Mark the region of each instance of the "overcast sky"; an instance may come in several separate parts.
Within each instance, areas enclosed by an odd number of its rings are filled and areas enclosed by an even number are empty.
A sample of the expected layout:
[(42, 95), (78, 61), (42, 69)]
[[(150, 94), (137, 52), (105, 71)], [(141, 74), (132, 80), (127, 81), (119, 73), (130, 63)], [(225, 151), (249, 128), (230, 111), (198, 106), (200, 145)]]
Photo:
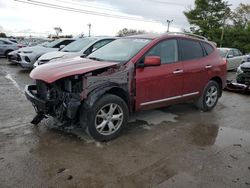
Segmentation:
[[(53, 28), (60, 26), (63, 30), (63, 34), (70, 34), (77, 35), (83, 33), (87, 36), (88, 30), (88, 23), (92, 23), (92, 35), (114, 35), (121, 29), (126, 27), (128, 28), (137, 29), (155, 32), (163, 32), (167, 30), (166, 19), (173, 20), (170, 30), (175, 31), (179, 31), (189, 28), (188, 22), (183, 14), (183, 11), (194, 5), (194, 0), (21, 0), (19, 1), (34, 3), (48, 3), (54, 5), (58, 5), (61, 7), (67, 7), (77, 12), (73, 12), (23, 3), (12, 0), (0, 0), (0, 30), (9, 33), (7, 34), (21, 35), (29, 33), (36, 35), (46, 35), (55, 33)], [(229, 0), (228, 2), (233, 5), (232, 8), (235, 8), (240, 2), (245, 3), (249, 3), (249, 0)], [(107, 17), (81, 13), (78, 12), (85, 12), (88, 11), (95, 14), (104, 14), (112, 17)], [(121, 18), (120, 19), (112, 18), (114, 15)]]

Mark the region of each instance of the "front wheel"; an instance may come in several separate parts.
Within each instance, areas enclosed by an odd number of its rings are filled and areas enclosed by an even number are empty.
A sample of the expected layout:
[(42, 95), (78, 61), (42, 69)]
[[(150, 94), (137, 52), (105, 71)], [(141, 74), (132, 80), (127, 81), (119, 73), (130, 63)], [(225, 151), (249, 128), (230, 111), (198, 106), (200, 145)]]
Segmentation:
[(221, 91), (221, 90), (218, 83), (212, 80), (210, 81), (209, 81), (205, 88), (201, 97), (195, 103), (197, 107), (201, 110), (205, 112), (207, 111), (211, 111), (216, 105), (218, 101)]
[(95, 103), (90, 111), (87, 124), (87, 133), (96, 140), (101, 141), (106, 141), (111, 140), (115, 138), (119, 135), (126, 125), (128, 120), (128, 114), (129, 114), (127, 105), (124, 100), (117, 96), (109, 94), (106, 94)]

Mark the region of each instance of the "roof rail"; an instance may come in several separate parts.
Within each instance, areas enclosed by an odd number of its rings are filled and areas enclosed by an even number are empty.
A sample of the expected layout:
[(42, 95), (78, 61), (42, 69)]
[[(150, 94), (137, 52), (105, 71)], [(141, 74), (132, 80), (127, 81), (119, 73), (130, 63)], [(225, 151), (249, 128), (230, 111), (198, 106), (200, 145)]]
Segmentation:
[(169, 32), (166, 34), (178, 34), (190, 36), (198, 38), (203, 40), (207, 41), (209, 40), (205, 37), (195, 34), (183, 32)]

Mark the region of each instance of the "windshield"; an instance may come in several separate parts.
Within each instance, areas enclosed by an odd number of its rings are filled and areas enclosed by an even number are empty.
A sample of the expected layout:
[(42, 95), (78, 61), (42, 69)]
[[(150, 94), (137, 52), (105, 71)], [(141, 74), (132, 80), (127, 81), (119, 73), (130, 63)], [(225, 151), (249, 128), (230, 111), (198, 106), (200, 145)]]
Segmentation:
[(75, 41), (64, 47), (61, 51), (66, 52), (78, 52), (82, 50), (82, 49), (90, 44), (95, 41), (96, 41), (96, 38), (81, 38), (83, 39), (79, 39)]
[(220, 56), (222, 57), (226, 57), (227, 54), (229, 50), (225, 49), (219, 49)]
[(42, 46), (46, 47), (51, 48), (52, 48), (60, 42), (62, 41), (60, 40), (56, 40), (51, 42), (50, 42)]
[(89, 54), (88, 58), (93, 59), (104, 61), (108, 61), (125, 62), (129, 61), (132, 57), (136, 55), (140, 50), (148, 44), (151, 40), (145, 39), (123, 38), (125, 39), (119, 39), (112, 42), (94, 52), (90, 55)]

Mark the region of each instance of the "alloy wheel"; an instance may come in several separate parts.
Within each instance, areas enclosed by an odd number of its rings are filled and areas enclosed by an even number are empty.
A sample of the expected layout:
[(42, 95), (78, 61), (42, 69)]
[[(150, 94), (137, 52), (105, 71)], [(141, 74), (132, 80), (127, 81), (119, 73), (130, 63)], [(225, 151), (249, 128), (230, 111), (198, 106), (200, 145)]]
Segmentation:
[(206, 104), (208, 107), (212, 107), (216, 102), (218, 97), (218, 91), (217, 87), (213, 86), (211, 86), (207, 91), (205, 99)]
[(95, 126), (97, 131), (101, 134), (107, 136), (115, 133), (121, 126), (123, 122), (124, 114), (122, 109), (119, 105), (114, 103), (110, 103), (102, 107), (97, 113), (95, 119)]

